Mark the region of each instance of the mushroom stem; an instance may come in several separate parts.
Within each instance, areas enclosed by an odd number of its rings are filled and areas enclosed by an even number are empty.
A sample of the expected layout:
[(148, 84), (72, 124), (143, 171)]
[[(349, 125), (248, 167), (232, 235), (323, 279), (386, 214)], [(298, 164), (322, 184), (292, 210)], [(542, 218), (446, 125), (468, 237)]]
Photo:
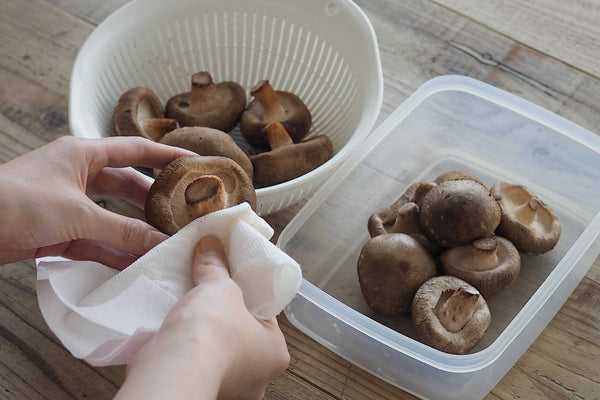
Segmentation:
[(164, 135), (180, 127), (176, 120), (167, 118), (151, 118), (140, 121), (140, 124), (143, 130), (152, 140), (156, 141), (160, 141)]
[(263, 132), (266, 134), (267, 140), (272, 150), (288, 145), (292, 145), (293, 141), (284, 127), (280, 122), (276, 121), (269, 124), (263, 128)]
[(416, 233), (421, 233), (421, 230), (419, 222), (418, 217), (419, 208), (416, 203), (409, 202), (404, 204), (399, 208), (394, 220), (393, 221), (393, 226), (389, 229), (386, 230), (389, 232), (393, 232), (409, 234)]
[(226, 196), (224, 185), (221, 179), (215, 175), (203, 175), (189, 184), (185, 191), (185, 199), (187, 207), (187, 212), (190, 220), (194, 219), (215, 211), (225, 208)]
[(444, 300), (438, 305), (436, 313), (441, 324), (450, 332), (458, 332), (467, 324), (473, 315), (480, 295), (478, 291), (472, 287), (468, 286), (461, 286), (455, 290)]
[(211, 75), (205, 71), (201, 71), (192, 75), (191, 84), (192, 84), (191, 91), (190, 106), (197, 104), (210, 104), (215, 100), (211, 100), (220, 96), (217, 88), (212, 79)]
[(462, 264), (463, 269), (474, 271), (486, 271), (494, 268), (498, 265), (499, 261), (497, 250), (498, 245), (496, 240), (491, 237), (476, 240), (471, 244)]
[(515, 217), (519, 220), (526, 224), (530, 224), (534, 221), (538, 209), (541, 205), (539, 201), (534, 197), (530, 197), (527, 202), (517, 207), (514, 213)]
[(262, 80), (252, 88), (251, 93), (262, 106), (263, 110), (263, 120), (278, 120), (285, 111), (281, 103), (275, 90), (273, 89), (268, 80)]

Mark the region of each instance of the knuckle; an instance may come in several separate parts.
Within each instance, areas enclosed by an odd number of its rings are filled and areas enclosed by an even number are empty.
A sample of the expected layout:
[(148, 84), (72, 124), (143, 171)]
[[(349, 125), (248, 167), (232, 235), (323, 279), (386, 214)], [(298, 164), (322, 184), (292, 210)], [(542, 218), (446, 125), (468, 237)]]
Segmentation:
[(138, 231), (139, 233), (140, 224), (138, 220), (131, 218), (127, 218), (122, 225), (121, 230), (121, 240), (126, 244), (133, 242), (137, 236)]

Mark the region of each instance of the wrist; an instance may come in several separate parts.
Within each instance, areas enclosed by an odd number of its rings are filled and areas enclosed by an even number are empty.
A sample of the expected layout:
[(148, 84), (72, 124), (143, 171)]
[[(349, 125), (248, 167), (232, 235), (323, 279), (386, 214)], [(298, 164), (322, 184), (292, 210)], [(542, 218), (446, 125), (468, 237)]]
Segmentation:
[(182, 335), (170, 335), (159, 332), (147, 343), (143, 346), (133, 358), (128, 366), (126, 379), (115, 399), (119, 400), (128, 399), (163, 399), (167, 398), (188, 399), (216, 399), (225, 373), (225, 367), (224, 356), (211, 338), (190, 337), (182, 339)]

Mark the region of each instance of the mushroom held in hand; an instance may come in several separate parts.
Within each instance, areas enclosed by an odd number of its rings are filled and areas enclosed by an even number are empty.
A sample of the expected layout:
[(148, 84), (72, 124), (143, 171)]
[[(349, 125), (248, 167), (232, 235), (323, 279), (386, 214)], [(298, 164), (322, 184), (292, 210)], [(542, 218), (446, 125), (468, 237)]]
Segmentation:
[(215, 84), (209, 72), (203, 71), (193, 74), (191, 81), (191, 91), (173, 96), (167, 101), (165, 113), (167, 117), (176, 119), (181, 126), (200, 126), (209, 127), (223, 131), (228, 132), (236, 126), (246, 105), (246, 96), (243, 88), (235, 82), (226, 81)]
[(542, 254), (554, 248), (559, 239), (561, 232), (561, 227), (557, 216), (552, 209), (548, 206), (536, 195), (524, 186), (503, 182), (497, 182), (491, 189), (491, 194), (498, 203), (502, 211), (501, 223), (498, 228), (497, 233), (509, 239), (521, 252), (532, 254)]
[(166, 166), (156, 178), (150, 189), (146, 199), (145, 212), (147, 222), (168, 235), (172, 235), (191, 221), (208, 213), (246, 202), (256, 209), (256, 195), (251, 181), (242, 168), (229, 158), (204, 156), (187, 156), (178, 158)]
[(312, 125), (312, 120), (310, 112), (303, 102), (295, 94), (285, 91), (275, 91), (267, 80), (262, 80), (251, 89), (251, 94), (256, 98), (248, 106), (241, 116), (240, 123), (240, 131), (248, 143), (255, 146), (265, 148), (270, 145), (263, 131), (266, 126), (275, 121), (280, 122), (285, 128), (293, 142), (297, 143), (306, 137)]
[(137, 87), (129, 90), (122, 94), (115, 107), (113, 113), (113, 123), (116, 134), (120, 136), (140, 136), (154, 141), (158, 141), (167, 133), (179, 127), (177, 121), (173, 119), (164, 118), (162, 105), (154, 92), (149, 89), (142, 87)]
[(274, 122), (265, 127), (264, 131), (272, 150), (251, 156), (250, 157), (254, 170), (254, 183), (258, 186), (270, 186), (290, 180), (310, 172), (330, 159), (333, 155), (333, 147), (329, 138), (323, 134), (299, 143), (294, 143), (280, 122)]
[(453, 247), (467, 244), (479, 238), (490, 236), (499, 225), (501, 217), (500, 207), (484, 186), (472, 180), (450, 180), (442, 182), (427, 192), (421, 203), (419, 216), (421, 227), (426, 235), (440, 245), (446, 247)]
[(502, 237), (495, 236), (479, 239), (468, 245), (446, 249), (440, 256), (440, 265), (442, 273), (460, 278), (472, 285), (487, 299), (499, 293), (514, 283), (517, 279), (520, 271), (521, 259), (518, 250), (510, 241)]
[(470, 350), (483, 338), (489, 327), (491, 320), (491, 315), (488, 305), (477, 289), (460, 279), (452, 276), (438, 276), (427, 281), (417, 290), (412, 303), (412, 318), (418, 338), (421, 342), (444, 352), (456, 354), (465, 354)]
[(168, 133), (159, 141), (161, 143), (183, 148), (194, 152), (203, 156), (223, 156), (231, 159), (240, 165), (244, 170), (251, 180), (253, 176), (253, 169), (251, 161), (246, 154), (235, 142), (230, 135), (222, 131), (216, 129), (205, 127), (183, 127)]
[(359, 282), (363, 296), (367, 303), (374, 311), (387, 315), (393, 315), (410, 311), (413, 296), (421, 284), (437, 274), (437, 270), (435, 262), (431, 255), (413, 238), (405, 234), (394, 233), (377, 236), (371, 239), (364, 245), (358, 258), (357, 267)]

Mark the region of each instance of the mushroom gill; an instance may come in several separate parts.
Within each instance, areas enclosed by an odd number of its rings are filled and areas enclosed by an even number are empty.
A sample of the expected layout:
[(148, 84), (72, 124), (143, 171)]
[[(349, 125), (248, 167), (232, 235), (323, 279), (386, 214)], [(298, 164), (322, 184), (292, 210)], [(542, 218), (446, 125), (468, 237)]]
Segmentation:
[(485, 300), (475, 288), (457, 277), (443, 275), (432, 278), (425, 282), (417, 291), (413, 299), (411, 313), (414, 326), (418, 337), (421, 342), (444, 352), (456, 354), (465, 354), (478, 344), (487, 331), (491, 322), (491, 316), (489, 308)]

